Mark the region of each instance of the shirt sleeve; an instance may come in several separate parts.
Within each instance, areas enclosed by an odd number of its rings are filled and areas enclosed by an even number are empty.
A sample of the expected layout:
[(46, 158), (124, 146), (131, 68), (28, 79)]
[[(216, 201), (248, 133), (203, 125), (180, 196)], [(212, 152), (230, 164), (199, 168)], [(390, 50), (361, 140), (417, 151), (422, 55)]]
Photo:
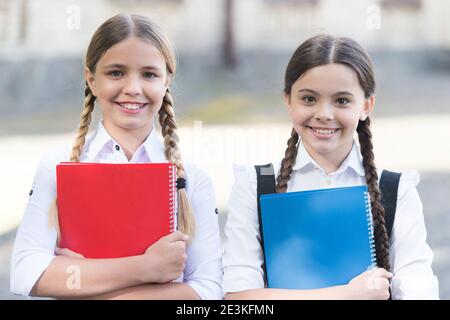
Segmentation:
[(390, 257), (394, 275), (392, 282), (392, 295), (393, 299), (439, 299), (438, 281), (432, 270), (433, 253), (426, 241), (427, 235), (424, 218), (422, 204), (418, 193), (416, 187), (420, 180), (419, 175), (416, 171), (403, 172), (400, 180), (396, 213), (393, 229), (390, 247)]
[(222, 277), (222, 247), (217, 214), (215, 213), (216, 205), (214, 191), (211, 180), (205, 172), (192, 166), (186, 166), (187, 178), (187, 190), (191, 203), (195, 219), (195, 233), (192, 242), (187, 248), (187, 253), (188, 257), (184, 272), (184, 281), (203, 299), (210, 299), (221, 300), (223, 296), (221, 285)]
[(242, 166), (234, 165), (234, 174), (235, 180), (231, 191), (228, 208), (227, 222), (224, 229), (225, 241), (224, 246), (223, 267), (224, 273), (222, 285), (224, 293), (231, 292), (235, 292), (264, 287), (263, 264), (263, 254), (260, 240), (256, 193), (256, 172), (252, 166)]
[(17, 232), (11, 258), (10, 291), (15, 294), (28, 297), (33, 287), (39, 278), (49, 265), (54, 257), (54, 250), (57, 236), (55, 228), (50, 227), (48, 213), (50, 206), (56, 195), (56, 158), (55, 153), (49, 152), (42, 157), (38, 166), (32, 185), (32, 190), (20, 225)]

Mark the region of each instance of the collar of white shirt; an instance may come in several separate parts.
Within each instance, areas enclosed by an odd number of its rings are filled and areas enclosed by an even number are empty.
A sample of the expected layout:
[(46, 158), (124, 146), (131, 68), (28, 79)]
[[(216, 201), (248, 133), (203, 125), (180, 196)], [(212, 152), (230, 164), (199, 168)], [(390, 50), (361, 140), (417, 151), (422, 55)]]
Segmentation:
[[(344, 172), (349, 168), (354, 170), (357, 174), (361, 176), (365, 176), (365, 172), (362, 163), (362, 158), (361, 154), (357, 145), (354, 140), (352, 148), (350, 152), (338, 170), (329, 175), (337, 175)], [(293, 168), (294, 171), (299, 170), (306, 172), (311, 170), (318, 169), (325, 174), (325, 172), (310, 155), (304, 146), (302, 141), (300, 141), (299, 146), (296, 162)]]
[[(111, 136), (103, 125), (103, 119), (98, 124), (97, 130), (87, 144), (87, 159), (96, 159), (100, 154), (113, 153), (116, 145), (119, 145)], [(147, 161), (137, 161), (140, 162), (151, 162), (158, 163), (167, 162), (165, 157), (163, 144), (153, 126), (153, 128), (150, 133), (141, 146), (136, 150), (136, 154), (142, 153), (145, 157)], [(139, 159), (143, 159), (141, 156)]]

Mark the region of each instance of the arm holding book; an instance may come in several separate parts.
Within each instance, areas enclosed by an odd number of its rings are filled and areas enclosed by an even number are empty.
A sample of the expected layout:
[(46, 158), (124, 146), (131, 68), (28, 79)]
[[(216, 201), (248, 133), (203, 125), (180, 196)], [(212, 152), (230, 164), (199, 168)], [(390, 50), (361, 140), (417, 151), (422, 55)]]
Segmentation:
[(256, 173), (253, 167), (243, 166), (234, 166), (235, 181), (230, 196), (228, 216), (225, 228), (224, 274), (223, 287), (226, 299), (384, 299), (388, 298), (389, 279), (393, 276), (382, 268), (363, 273), (351, 280), (347, 285), (333, 286), (321, 289), (307, 290), (275, 289), (264, 288), (264, 271), (262, 267), (264, 261), (259, 230), (258, 212), (256, 198)]
[(367, 271), (351, 280), (348, 285), (337, 286), (326, 288), (311, 290), (300, 290), (280, 289), (264, 288), (247, 290), (240, 292), (235, 292), (226, 294), (225, 299), (230, 300), (242, 300), (246, 299), (255, 300), (278, 299), (289, 300), (307, 300), (311, 299), (318, 300), (318, 299), (331, 300), (344, 299), (357, 300), (361, 299), (366, 300), (387, 300), (389, 297), (389, 280), (393, 275), (382, 268)]
[(107, 300), (197, 300), (201, 298), (197, 294), (187, 283), (165, 283), (163, 284), (148, 284), (131, 287), (96, 296), (90, 297), (90, 299)]
[[(55, 256), (55, 247), (57, 235), (55, 228), (49, 226), (48, 209), (56, 196), (56, 177), (55, 166), (67, 156), (59, 151), (49, 152), (41, 159), (36, 172), (26, 209), (17, 233), (11, 259), (10, 290), (15, 294), (26, 296), (35, 295), (57, 297), (78, 297), (101, 294), (149, 282), (166, 282), (177, 278), (180, 274), (164, 267), (164, 264), (156, 264), (159, 258), (149, 252), (145, 255), (114, 259), (83, 259), (67, 256)], [(81, 276), (80, 290), (68, 289), (66, 284), (70, 276), (74, 276), (79, 269)], [(185, 259), (183, 248), (179, 248), (175, 255), (181, 260)], [(181, 264), (178, 269), (183, 270)], [(169, 242), (164, 246), (170, 246)], [(166, 257), (168, 262), (170, 257)], [(177, 277), (172, 273), (177, 273)]]
[(223, 294), (221, 288), (222, 271), (221, 264), (221, 246), (217, 216), (215, 212), (215, 203), (214, 192), (211, 180), (203, 170), (187, 163), (186, 168), (189, 183), (187, 189), (189, 198), (195, 214), (196, 226), (196, 230), (193, 238), (186, 250), (186, 254), (190, 257), (186, 261), (183, 276), (183, 283), (148, 284), (131, 287), (90, 298), (99, 299), (223, 299)]
[(116, 290), (140, 283), (139, 275), (140, 257), (121, 258), (113, 259), (83, 259), (66, 256), (56, 256), (36, 282), (30, 294), (32, 296), (38, 296), (60, 298), (81, 298)]
[[(85, 259), (80, 255), (68, 249), (57, 249), (58, 255), (52, 262), (33, 288), (32, 295), (65, 298), (75, 297), (82, 298), (92, 297), (102, 299), (114, 298), (121, 299), (135, 299), (144, 294), (148, 299), (153, 296), (161, 298), (165, 296), (170, 297), (178, 296), (184, 299), (189, 298), (194, 299), (198, 296), (189, 288), (179, 284), (172, 284), (166, 283), (178, 278), (183, 271), (186, 258), (185, 249), (185, 243), (187, 236), (177, 231), (162, 238), (148, 249), (144, 255), (124, 258), (108, 259)], [(71, 289), (66, 283), (71, 275), (66, 272), (71, 266), (76, 266), (79, 271), (80, 279), (80, 286)]]

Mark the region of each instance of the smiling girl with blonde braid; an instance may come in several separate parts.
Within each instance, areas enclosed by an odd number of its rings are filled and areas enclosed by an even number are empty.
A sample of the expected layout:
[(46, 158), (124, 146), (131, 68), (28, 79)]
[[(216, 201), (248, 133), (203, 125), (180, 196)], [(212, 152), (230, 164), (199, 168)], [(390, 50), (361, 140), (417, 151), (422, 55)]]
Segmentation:
[[(148, 19), (140, 15), (119, 14), (104, 22), (94, 34), (87, 51), (84, 74), (86, 82), (84, 105), (76, 138), (72, 147), (47, 153), (40, 162), (33, 184), (33, 191), (17, 234), (12, 256), (11, 271), (11, 291), (17, 294), (62, 298), (173, 299), (221, 299), (221, 245), (213, 190), (210, 178), (200, 168), (183, 163), (178, 144), (177, 128), (170, 89), (170, 84), (176, 70), (175, 56), (169, 42), (158, 27)], [(57, 206), (55, 168), (58, 163), (71, 160), (75, 162), (141, 163), (146, 162), (172, 162), (177, 168), (177, 231), (162, 238), (147, 249), (143, 255), (112, 259), (85, 259), (81, 255), (66, 248), (59, 248), (59, 234)], [(67, 271), (69, 266), (78, 266), (82, 282), (80, 288), (69, 288), (66, 284), (68, 277)], [(96, 102), (101, 110), (102, 118), (95, 133), (91, 137), (87, 137)], [(157, 134), (154, 124), (158, 116), (164, 143)]]

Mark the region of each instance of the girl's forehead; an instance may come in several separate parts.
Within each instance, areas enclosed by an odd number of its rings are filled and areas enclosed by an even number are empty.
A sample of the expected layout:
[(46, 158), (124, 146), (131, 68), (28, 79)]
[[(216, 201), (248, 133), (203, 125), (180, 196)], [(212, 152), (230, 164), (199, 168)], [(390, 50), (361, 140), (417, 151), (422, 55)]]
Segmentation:
[(332, 94), (343, 91), (348, 91), (355, 94), (363, 91), (360, 85), (358, 77), (355, 71), (350, 67), (343, 64), (332, 63), (315, 67), (308, 70), (294, 83), (295, 90), (300, 90), (306, 88), (316, 91), (322, 94)]
[(99, 64), (105, 65), (118, 64), (133, 67), (137, 67), (150, 66), (163, 68), (165, 65), (165, 60), (159, 49), (149, 41), (144, 40), (136, 37), (129, 37), (117, 43), (108, 49), (99, 61)]

